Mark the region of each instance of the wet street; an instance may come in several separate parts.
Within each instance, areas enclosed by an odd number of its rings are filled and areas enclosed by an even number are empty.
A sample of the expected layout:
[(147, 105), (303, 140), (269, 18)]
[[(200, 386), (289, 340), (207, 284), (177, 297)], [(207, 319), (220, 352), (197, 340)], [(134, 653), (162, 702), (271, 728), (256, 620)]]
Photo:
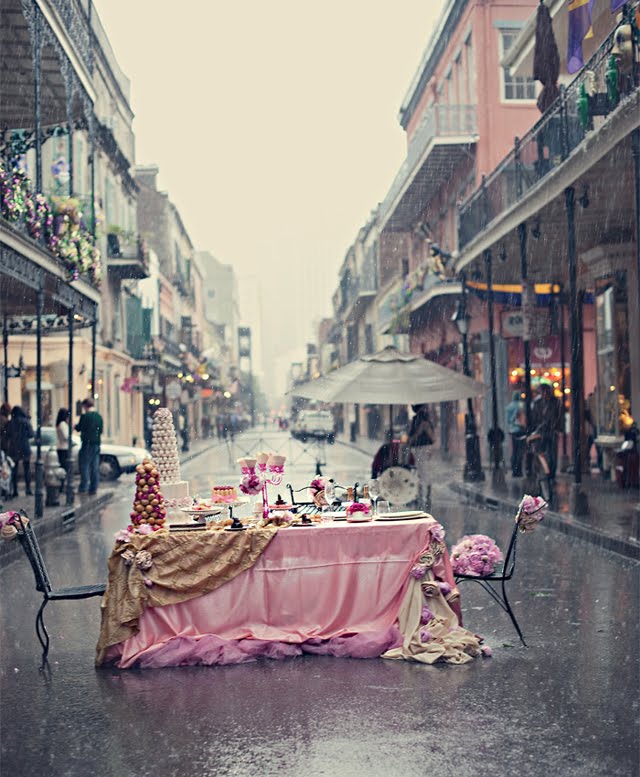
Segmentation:
[[(467, 583), (461, 590), (465, 626), (486, 638), (494, 656), (455, 666), (311, 656), (230, 666), (124, 671), (94, 668), (94, 650), (99, 628), (99, 600), (51, 603), (45, 613), (52, 640), (49, 672), (39, 672), (40, 649), (33, 624), (40, 601), (26, 559), (21, 558), (0, 571), (1, 687), (1, 776), (40, 775), (44, 777), (160, 777), (246, 775), (323, 775), (385, 777), (425, 773), (444, 777), (489, 774), (631, 777), (639, 774), (638, 666), (640, 582), (638, 565), (545, 528), (544, 523), (532, 534), (519, 537), (517, 565), (509, 596), (529, 646), (522, 648), (508, 618), (478, 586)], [(321, 470), (343, 484), (367, 478), (371, 462), (363, 454), (340, 444), (322, 449), (293, 442), (286, 433), (269, 431), (245, 434), (230, 449), (217, 445), (182, 468), (193, 493), (207, 494), (213, 476), (218, 484), (238, 482), (235, 459), (250, 451), (273, 448), (289, 456), (285, 480), (301, 487), (313, 477), (317, 458), (328, 460)], [(113, 502), (69, 533), (46, 541), (43, 551), (55, 586), (103, 581), (114, 532), (126, 525), (133, 495), (133, 476), (122, 476)], [(506, 550), (513, 516), (464, 505), (442, 484), (434, 484), (433, 515), (444, 524), (449, 548), (463, 533), (488, 533)]]

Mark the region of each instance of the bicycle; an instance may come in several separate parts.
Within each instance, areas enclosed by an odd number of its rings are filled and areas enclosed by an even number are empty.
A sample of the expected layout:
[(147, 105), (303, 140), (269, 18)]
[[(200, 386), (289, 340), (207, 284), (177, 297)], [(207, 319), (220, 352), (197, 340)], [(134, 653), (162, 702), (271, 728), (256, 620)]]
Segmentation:
[(523, 435), (520, 439), (524, 440), (526, 444), (525, 458), (526, 464), (526, 472), (532, 483), (537, 484), (540, 493), (533, 496), (540, 496), (550, 505), (553, 499), (553, 483), (550, 465), (546, 455), (540, 446), (542, 438), (541, 434), (535, 432), (528, 435)]

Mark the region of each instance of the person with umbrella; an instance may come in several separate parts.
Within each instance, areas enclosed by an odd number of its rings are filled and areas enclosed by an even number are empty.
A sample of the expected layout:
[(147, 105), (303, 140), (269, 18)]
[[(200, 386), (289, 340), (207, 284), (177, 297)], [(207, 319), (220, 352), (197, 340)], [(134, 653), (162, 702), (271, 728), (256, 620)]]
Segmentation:
[(420, 494), (419, 498), (421, 505), (424, 509), (430, 509), (430, 494), (429, 471), (430, 447), (434, 441), (434, 429), (427, 404), (412, 404), (412, 409), (415, 414), (412, 419), (409, 431), (408, 443), (413, 452), (420, 484)]

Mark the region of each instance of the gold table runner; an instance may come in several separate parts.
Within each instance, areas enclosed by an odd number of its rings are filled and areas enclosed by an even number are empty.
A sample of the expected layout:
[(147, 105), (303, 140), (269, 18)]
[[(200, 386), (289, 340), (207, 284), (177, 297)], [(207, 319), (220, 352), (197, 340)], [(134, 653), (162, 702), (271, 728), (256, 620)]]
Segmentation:
[(96, 665), (104, 663), (107, 648), (124, 641), (137, 633), (139, 619), (146, 607), (157, 607), (186, 601), (214, 590), (254, 565), (278, 531), (272, 527), (238, 532), (215, 531), (174, 533), (163, 531), (149, 535), (132, 535), (130, 541), (117, 544), (108, 561), (108, 585), (101, 604), (101, 628), (97, 648)]

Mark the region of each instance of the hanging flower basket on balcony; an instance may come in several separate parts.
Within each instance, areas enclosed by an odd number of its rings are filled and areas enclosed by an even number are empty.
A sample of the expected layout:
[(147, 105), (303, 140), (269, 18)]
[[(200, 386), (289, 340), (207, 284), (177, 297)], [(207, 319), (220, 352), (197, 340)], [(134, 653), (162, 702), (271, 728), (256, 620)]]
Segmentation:
[(100, 254), (99, 250), (94, 244), (92, 236), (84, 224), (77, 199), (66, 197), (55, 197), (49, 202), (43, 194), (32, 191), (31, 184), (24, 172), (16, 168), (8, 172), (0, 160), (0, 215), (11, 223), (25, 226), (28, 233), (34, 240), (43, 241), (46, 248), (61, 260), (65, 266), (70, 281), (76, 280), (85, 274), (93, 285), (99, 286), (102, 272)]

